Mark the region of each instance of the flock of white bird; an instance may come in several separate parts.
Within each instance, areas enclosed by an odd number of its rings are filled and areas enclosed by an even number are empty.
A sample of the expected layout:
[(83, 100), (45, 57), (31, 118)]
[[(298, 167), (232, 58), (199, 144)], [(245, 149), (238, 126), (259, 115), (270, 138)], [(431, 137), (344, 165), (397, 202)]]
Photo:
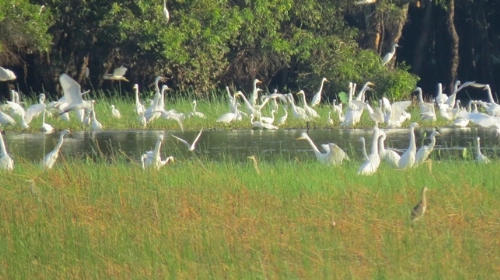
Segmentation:
[[(370, 155), (364, 147), (364, 162), (357, 173), (364, 175), (369, 175), (375, 173), (382, 159), (394, 167), (402, 169), (410, 168), (425, 161), (433, 149), (436, 142), (437, 131), (432, 132), (430, 144), (422, 147), (417, 151), (414, 132), (417, 122), (412, 123), (409, 129), (410, 141), (408, 149), (401, 155), (391, 149), (385, 148), (386, 133), (377, 127), (382, 124), (389, 128), (398, 128), (411, 119), (411, 115), (406, 111), (412, 102), (408, 101), (390, 102), (385, 96), (376, 104), (369, 105), (366, 99), (366, 92), (372, 89), (373, 83), (367, 81), (356, 95), (356, 83), (349, 83), (349, 93), (345, 111), (342, 103), (338, 104), (334, 101), (331, 109), (328, 113), (328, 123), (333, 124), (332, 113), (337, 116), (341, 127), (350, 128), (354, 127), (360, 122), (363, 112), (367, 111), (375, 125), (373, 141)], [(252, 127), (262, 129), (277, 129), (287, 121), (289, 107), (293, 117), (307, 123), (321, 117), (314, 108), (321, 103), (324, 84), (328, 79), (322, 78), (319, 88), (308, 104), (305, 92), (301, 90), (295, 94), (302, 100), (302, 106), (296, 105), (293, 93), (284, 94), (276, 92), (258, 97), (262, 89), (257, 87), (261, 80), (255, 79), (253, 83), (253, 89), (248, 99), (240, 90), (232, 94), (226, 86), (229, 104), (229, 112), (223, 114), (216, 121), (222, 123), (229, 123), (249, 118)], [(443, 93), (441, 84), (438, 85), (438, 92), (433, 103), (424, 102), (421, 89), (417, 87), (421, 121), (432, 121), (437, 120), (436, 109), (442, 117), (450, 121), (453, 126), (460, 127), (467, 126), (470, 122), (483, 127), (493, 128), (500, 134), (500, 106), (494, 101), (489, 85), (472, 82), (461, 83), (457, 81), (450, 96)], [(12, 90), (12, 100), (7, 102), (0, 109), (0, 125), (16, 125), (15, 119), (19, 119), (21, 128), (28, 128), (31, 121), (41, 115), (42, 119), (41, 132), (50, 134), (56, 130), (45, 121), (46, 114), (58, 114), (63, 120), (69, 120), (71, 112), (82, 124), (90, 126), (93, 131), (103, 130), (102, 124), (97, 120), (94, 108), (95, 100), (85, 100), (81, 97), (88, 92), (82, 92), (79, 84), (67, 74), (62, 74), (59, 79), (64, 95), (58, 100), (45, 104), (45, 95), (41, 94), (38, 103), (24, 109), (16, 92)], [(165, 107), (165, 92), (170, 89), (164, 84), (160, 90), (159, 83), (167, 79), (159, 75), (155, 80), (155, 95), (148, 108), (140, 101), (138, 84), (134, 85), (135, 95), (135, 109), (139, 122), (143, 127), (159, 118), (175, 120), (183, 131), (183, 119), (192, 117), (206, 118), (204, 114), (196, 110), (196, 101), (193, 101), (193, 111), (186, 114)], [(323, 144), (324, 154), (320, 151), (305, 132), (298, 138), (308, 140), (319, 162), (331, 165), (337, 165), (350, 158), (334, 143)], [(456, 94), (467, 86), (487, 90), (490, 102), (472, 100), (466, 108), (462, 108)], [(160, 150), (164, 137), (160, 136), (154, 150), (141, 155), (142, 166), (158, 168), (172, 161), (173, 157), (161, 160)], [(46, 168), (52, 168), (56, 160), (65, 136), (70, 131), (66, 130), (61, 133), (59, 141), (54, 150), (45, 157), (42, 165)], [(12, 170), (13, 162), (7, 153), (3, 139), (0, 135), (0, 168)], [(123, 65), (110, 74), (105, 74), (104, 79), (128, 81), (124, 76), (127, 70)], [(0, 81), (12, 80), (16, 78), (12, 71), (0, 67)], [(172, 136), (187, 146), (192, 152), (202, 133), (202, 129), (192, 144), (176, 136)], [(480, 153), (478, 137), (476, 156), (478, 162), (488, 162), (487, 158)], [(121, 119), (121, 113), (111, 104), (111, 113), (114, 118)], [(271, 116), (262, 116), (262, 110), (270, 105)], [(284, 114), (276, 120), (274, 115), (282, 110)], [(240, 110), (239, 97), (243, 101), (244, 109)], [(484, 109), (486, 113), (478, 112), (478, 104)]]

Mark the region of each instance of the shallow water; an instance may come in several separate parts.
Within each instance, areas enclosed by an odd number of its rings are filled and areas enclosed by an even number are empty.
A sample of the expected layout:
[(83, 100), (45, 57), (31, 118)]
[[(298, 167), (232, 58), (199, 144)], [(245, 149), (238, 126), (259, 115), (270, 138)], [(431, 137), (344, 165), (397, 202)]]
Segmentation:
[[(132, 131), (75, 132), (65, 138), (61, 151), (62, 155), (67, 158), (91, 158), (102, 157), (111, 158), (113, 154), (119, 153), (125, 155), (131, 160), (138, 160), (141, 154), (154, 148), (158, 135), (165, 134), (165, 140), (161, 150), (162, 157), (173, 155), (177, 158), (189, 158), (195, 156), (205, 159), (219, 161), (230, 159), (238, 161), (246, 161), (248, 156), (255, 154), (261, 159), (272, 160), (282, 158), (292, 160), (296, 158), (305, 159), (309, 157), (314, 158), (313, 150), (305, 140), (296, 140), (304, 130), (282, 130), (239, 130), (225, 131), (208, 130), (204, 131), (197, 144), (194, 154), (188, 151), (186, 146), (169, 135), (173, 134), (191, 142), (197, 135), (199, 131), (160, 131), (156, 130)], [(469, 155), (475, 137), (481, 137), (481, 150), (488, 156), (495, 157), (498, 140), (493, 130), (474, 128), (457, 129), (439, 128), (440, 135), (437, 139), (435, 157), (448, 159), (461, 158), (463, 149), (469, 149)], [(4, 135), (9, 154), (14, 158), (18, 157), (36, 162), (41, 160), (45, 154), (53, 149), (58, 140), (59, 132), (47, 135), (41, 134), (24, 134), (11, 132)], [(373, 129), (330, 129), (328, 130), (310, 130), (308, 134), (321, 151), (320, 144), (332, 142), (338, 144), (349, 156), (360, 159), (362, 146), (358, 139), (362, 137), (366, 137), (368, 154), (371, 147)], [(386, 147), (391, 147), (401, 152), (408, 148), (409, 136), (408, 129), (383, 129), (387, 134)], [(429, 142), (430, 129), (415, 129), (417, 148)]]

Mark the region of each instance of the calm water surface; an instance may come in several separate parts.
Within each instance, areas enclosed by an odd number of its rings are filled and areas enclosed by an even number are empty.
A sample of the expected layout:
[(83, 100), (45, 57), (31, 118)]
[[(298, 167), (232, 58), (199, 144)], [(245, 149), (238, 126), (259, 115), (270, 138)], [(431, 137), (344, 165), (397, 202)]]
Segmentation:
[[(61, 152), (64, 157), (84, 158), (89, 157), (93, 158), (102, 156), (110, 158), (113, 154), (120, 153), (124, 154), (132, 160), (139, 160), (141, 154), (154, 148), (158, 135), (165, 134), (165, 140), (161, 150), (162, 157), (173, 155), (179, 159), (196, 156), (210, 160), (220, 161), (228, 158), (239, 161), (246, 161), (248, 156), (253, 154), (258, 155), (261, 159), (272, 160), (278, 158), (292, 159), (299, 158), (314, 158), (313, 150), (305, 140), (296, 140), (304, 130), (287, 130), (283, 129), (274, 131), (252, 130), (240, 130), (224, 131), (204, 130), (194, 153), (188, 152), (185, 145), (173, 138), (170, 134), (176, 135), (190, 142), (195, 138), (199, 131), (113, 131), (91, 132), (75, 132), (66, 137)], [(499, 140), (492, 130), (473, 128), (457, 129), (441, 128), (437, 130), (442, 134), (437, 138), (436, 151), (438, 158), (448, 158), (461, 157), (464, 148), (470, 149), (473, 144), (473, 139), (477, 136), (481, 137), (481, 144), (483, 153), (489, 156), (495, 156)], [(9, 154), (15, 158), (19, 157), (32, 161), (40, 161), (45, 155), (53, 149), (58, 140), (59, 132), (47, 135), (39, 134), (8, 133), (4, 136)], [(310, 130), (308, 134), (322, 152), (320, 144), (332, 142), (337, 144), (353, 158), (361, 158), (361, 143), (357, 140), (361, 137), (365, 137), (367, 141), (367, 148), (369, 153), (373, 133), (371, 129), (333, 129), (329, 130)], [(408, 129), (383, 130), (387, 132), (386, 147), (392, 147), (402, 152), (408, 147), (409, 137)], [(415, 131), (417, 147), (429, 143), (430, 129), (419, 129)]]

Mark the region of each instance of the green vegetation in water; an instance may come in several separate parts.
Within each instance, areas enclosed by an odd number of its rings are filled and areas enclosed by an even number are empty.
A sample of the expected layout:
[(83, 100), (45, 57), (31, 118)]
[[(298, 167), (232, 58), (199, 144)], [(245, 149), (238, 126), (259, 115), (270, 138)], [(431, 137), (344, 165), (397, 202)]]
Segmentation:
[[(387, 278), (391, 279), (438, 278), (490, 279), (498, 276), (498, 242), (500, 213), (498, 209), (498, 161), (484, 166), (464, 161), (446, 161), (430, 163), (408, 170), (393, 170), (383, 164), (375, 175), (368, 177), (355, 175), (359, 163), (352, 161), (338, 168), (321, 165), (313, 159), (307, 161), (278, 159), (271, 163), (258, 161), (259, 176), (252, 162), (240, 163), (231, 160), (216, 162), (200, 160), (178, 161), (159, 170), (142, 170), (139, 165), (118, 156), (112, 164), (102, 161), (83, 163), (79, 160), (61, 162), (52, 170), (45, 172), (37, 165), (18, 161), (13, 173), (3, 173), (0, 177), (0, 248), (0, 278), (8, 279), (85, 278), (226, 278), (237, 279), (256, 278), (347, 279)], [(427, 212), (418, 222), (410, 222), (410, 211), (419, 199), (422, 186), (429, 186)], [(34, 179), (37, 188), (32, 192), (26, 179)]]
[[(204, 99), (199, 99), (193, 94), (189, 93), (181, 96), (173, 95), (165, 98), (166, 110), (174, 109), (180, 113), (188, 114), (193, 111), (193, 100), (197, 100), (197, 110), (205, 115), (206, 119), (196, 117), (186, 118), (183, 122), (184, 130), (198, 130), (202, 128), (229, 129), (247, 129), (252, 128), (249, 117), (245, 117), (240, 121), (236, 121), (229, 124), (217, 123), (216, 120), (222, 115), (229, 112), (228, 101), (224, 95), (215, 96)], [(117, 92), (111, 96), (107, 96), (100, 91), (94, 96), (97, 102), (95, 106), (96, 117), (103, 126), (103, 130), (119, 130), (144, 129), (139, 122), (138, 116), (135, 111), (135, 103), (132, 92), (129, 97), (120, 97)], [(332, 112), (333, 125), (327, 122), (328, 112), (332, 111), (331, 104), (323, 103), (314, 108), (321, 117), (310, 122), (310, 127), (318, 129), (339, 128), (340, 122), (337, 116)], [(82, 125), (76, 118), (74, 113), (70, 113), (70, 122), (63, 121), (55, 112), (52, 117), (47, 116), (45, 121), (59, 130), (67, 129), (75, 130), (91, 129)], [(448, 126), (449, 122), (437, 114), (438, 120), (434, 122), (421, 122), (420, 117), (420, 109), (416, 103), (407, 109), (412, 116), (411, 120), (404, 123), (403, 127), (408, 127), (412, 121), (418, 122), (422, 128)], [(175, 120), (166, 120), (160, 117), (147, 125), (146, 129), (159, 130), (159, 129), (180, 130), (179, 126)], [(3, 127), (5, 130), (39, 132), (42, 124), (42, 116), (31, 121), (29, 129), (23, 130), (19, 125)], [(288, 108), (288, 117), (286, 123), (279, 127), (286, 129), (306, 127), (306, 123), (294, 118), (290, 108)], [(363, 112), (361, 121), (353, 128), (372, 128), (374, 124), (367, 112)], [(111, 107), (112, 103), (121, 113), (121, 119), (112, 118)], [(262, 116), (271, 116), (272, 107), (268, 105), (262, 109)], [(284, 109), (281, 105), (279, 109), (275, 114), (275, 120), (284, 115)], [(36, 100), (27, 100), (26, 107), (39, 102)], [(297, 105), (302, 107), (302, 101), (295, 95)], [(246, 112), (245, 106), (241, 100), (240, 110)], [(145, 93), (141, 95), (141, 100), (151, 97)], [(384, 124), (378, 124), (382, 129)], [(19, 119), (15, 118), (19, 124)]]

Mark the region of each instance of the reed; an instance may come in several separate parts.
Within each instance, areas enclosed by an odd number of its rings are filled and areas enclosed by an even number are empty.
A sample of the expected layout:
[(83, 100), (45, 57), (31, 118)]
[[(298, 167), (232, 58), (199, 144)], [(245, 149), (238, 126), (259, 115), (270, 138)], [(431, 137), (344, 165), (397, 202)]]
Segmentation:
[[(314, 158), (293, 160), (278, 158), (272, 161), (261, 160), (256, 154), (260, 172), (258, 176), (252, 161), (238, 163), (229, 157), (223, 162), (182, 159), (159, 170), (142, 170), (139, 164), (117, 153), (112, 161), (96, 160), (62, 160), (53, 170), (44, 171), (37, 165), (18, 159), (13, 173), (2, 173), (0, 177), (0, 279), (85, 278), (297, 278), (308, 279), (383, 278), (398, 279), (445, 278), (490, 279), (498, 275), (498, 241), (500, 213), (498, 209), (498, 161), (487, 165), (479, 165), (466, 161), (442, 161), (408, 170), (394, 170), (383, 164), (374, 176), (355, 176), (359, 162), (355, 159), (338, 168), (318, 164)], [(410, 211), (420, 198), (420, 191), (423, 185), (429, 186), (427, 214), (415, 223), (410, 220)], [(38, 192), (33, 196), (26, 179), (34, 179)]]

